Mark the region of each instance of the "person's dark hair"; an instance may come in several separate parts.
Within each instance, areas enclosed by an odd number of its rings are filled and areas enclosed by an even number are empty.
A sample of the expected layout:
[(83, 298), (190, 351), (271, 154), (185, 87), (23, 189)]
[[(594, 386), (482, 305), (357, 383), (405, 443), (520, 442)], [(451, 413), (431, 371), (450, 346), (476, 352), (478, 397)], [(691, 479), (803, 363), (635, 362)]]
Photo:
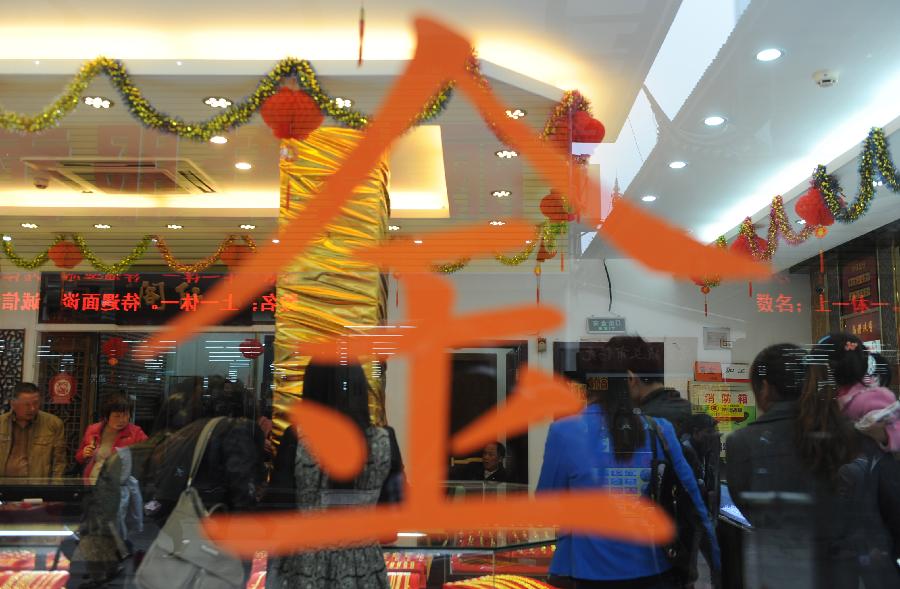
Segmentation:
[(497, 455), (500, 460), (505, 459), (507, 451), (505, 445), (499, 442), (491, 442), (487, 445), (495, 445), (497, 449)]
[(822, 339), (807, 356), (806, 380), (800, 399), (799, 414), (796, 433), (797, 443), (804, 461), (817, 476), (832, 483), (836, 482), (839, 468), (852, 460), (856, 453), (858, 437), (852, 425), (841, 412), (836, 399), (840, 387), (860, 382), (866, 373), (867, 361), (862, 343), (858, 338), (842, 334), (832, 334)]
[(371, 425), (371, 421), (368, 402), (368, 384), (362, 367), (357, 364), (338, 365), (321, 363), (314, 359), (306, 368), (303, 383), (303, 399), (313, 401), (337, 410), (352, 420), (363, 431)]
[(754, 393), (759, 394), (764, 381), (768, 383), (779, 400), (790, 400), (795, 401), (800, 398), (806, 373), (805, 352), (801, 347), (792, 344), (784, 343), (770, 346), (761, 351), (756, 357), (750, 367), (750, 381)]
[(618, 349), (623, 356), (625, 369), (630, 371), (646, 384), (664, 382), (664, 368), (660, 359), (654, 355), (652, 347), (642, 338), (638, 336), (615, 336), (609, 340), (608, 347)]
[(589, 391), (590, 401), (598, 403), (602, 407), (612, 440), (612, 444), (617, 460), (624, 463), (643, 445), (646, 434), (641, 416), (635, 412), (627, 384), (627, 371), (632, 370), (629, 365), (636, 340), (644, 341), (639, 338), (617, 337), (611, 339), (607, 347), (607, 353), (599, 374), (607, 379), (608, 387), (606, 391)]
[(108, 421), (111, 413), (114, 412), (126, 412), (131, 414), (131, 404), (130, 400), (127, 396), (120, 393), (116, 393), (108, 396), (104, 401), (101, 414), (104, 421)]
[(693, 435), (708, 430), (716, 430), (718, 422), (712, 416), (707, 413), (695, 413), (697, 414), (692, 414), (687, 423), (687, 431)]
[(871, 353), (870, 355), (875, 364), (874, 368), (874, 376), (877, 380), (877, 385), (883, 387), (889, 387), (892, 381), (892, 375), (889, 363), (883, 355), (879, 353)]
[(827, 364), (831, 377), (839, 387), (850, 386), (862, 382), (868, 371), (868, 353), (861, 339), (853, 335), (842, 333), (832, 333), (820, 339), (811, 352), (817, 364)]
[(13, 400), (21, 394), (29, 394), (40, 393), (39, 388), (34, 384), (30, 382), (19, 382), (14, 386), (12, 396)]

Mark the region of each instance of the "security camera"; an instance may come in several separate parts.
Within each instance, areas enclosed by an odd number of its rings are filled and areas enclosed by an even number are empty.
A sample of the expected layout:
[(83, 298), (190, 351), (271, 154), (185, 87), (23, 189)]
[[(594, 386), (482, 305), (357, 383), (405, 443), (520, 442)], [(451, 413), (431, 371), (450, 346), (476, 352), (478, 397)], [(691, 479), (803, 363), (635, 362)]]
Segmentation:
[(33, 179), (34, 186), (39, 189), (44, 189), (48, 188), (50, 180), (48, 177), (40, 176), (35, 176)]
[(838, 73), (835, 71), (822, 69), (814, 72), (812, 77), (817, 85), (822, 88), (826, 88), (834, 86), (838, 81)]

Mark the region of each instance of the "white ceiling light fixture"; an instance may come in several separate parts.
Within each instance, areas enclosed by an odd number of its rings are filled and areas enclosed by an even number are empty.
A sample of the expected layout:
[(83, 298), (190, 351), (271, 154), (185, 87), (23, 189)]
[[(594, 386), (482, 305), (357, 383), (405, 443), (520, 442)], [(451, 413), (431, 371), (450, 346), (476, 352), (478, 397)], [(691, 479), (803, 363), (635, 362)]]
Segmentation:
[(400, 226), (396, 225), (389, 225), (388, 228), (389, 231), (398, 231), (402, 228)]
[(505, 225), (505, 222), (500, 220), (492, 220), (491, 222), (490, 220), (490, 225), (495, 226), (501, 226)]
[(252, 166), (249, 162), (245, 162), (241, 161), (242, 162), (237, 162), (233, 165), (236, 169), (244, 171), (249, 170), (253, 167)]
[(807, 222), (803, 219), (799, 219), (795, 222), (799, 225), (805, 225)]
[(95, 224), (94, 223), (94, 228), (104, 230), (109, 229), (112, 227), (108, 224), (99, 223)]
[(12, 237), (9, 235), (3, 235), (2, 240), (6, 242), (12, 241)]
[(494, 153), (498, 158), (503, 159), (512, 159), (518, 157), (518, 153), (513, 150), (500, 150)]
[(166, 229), (174, 230), (178, 230), (183, 229), (183, 226), (179, 224), (168, 224)]
[(417, 239), (413, 241), (414, 244), (419, 245), (423, 244), (423, 240)]
[(348, 99), (345, 99), (341, 97), (334, 98), (335, 103), (338, 108), (350, 108), (352, 105), (352, 101)]
[(653, 202), (657, 200), (657, 196), (653, 195), (645, 195), (640, 199), (644, 202), (649, 202), (647, 203)]
[(274, 239), (272, 239), (272, 243), (275, 244), (279, 244), (280, 242), (280, 240), (276, 238)]
[(217, 135), (210, 138), (210, 142), (214, 144), (225, 144), (229, 141), (226, 137)]
[(91, 106), (96, 109), (109, 109), (113, 105), (112, 101), (106, 98), (99, 96), (95, 96), (91, 97), (85, 97), (83, 101), (86, 105)]
[(726, 121), (726, 118), (718, 115), (714, 115), (704, 118), (704, 124), (708, 126), (714, 127), (723, 125)]
[(527, 112), (521, 109), (517, 108), (512, 110), (508, 109), (505, 112), (507, 117), (512, 119), (517, 120), (526, 116)]
[(783, 51), (777, 48), (767, 48), (760, 51), (756, 54), (756, 60), (763, 62), (769, 62), (777, 60), (783, 56)]
[(249, 224), (244, 224), (240, 225), (240, 228), (244, 230), (253, 230), (257, 227), (255, 225)]
[(37, 229), (39, 225), (32, 223), (21, 223), (21, 227), (28, 229)]
[(220, 108), (224, 109), (230, 107), (232, 104), (232, 102), (226, 98), (222, 97), (206, 97), (203, 102), (212, 108)]
[(668, 164), (671, 169), (679, 170), (684, 168), (688, 165), (685, 161), (675, 160), (677, 161), (673, 161)]
[(493, 197), (500, 198), (509, 197), (511, 194), (511, 192), (507, 190), (496, 190), (491, 193)]

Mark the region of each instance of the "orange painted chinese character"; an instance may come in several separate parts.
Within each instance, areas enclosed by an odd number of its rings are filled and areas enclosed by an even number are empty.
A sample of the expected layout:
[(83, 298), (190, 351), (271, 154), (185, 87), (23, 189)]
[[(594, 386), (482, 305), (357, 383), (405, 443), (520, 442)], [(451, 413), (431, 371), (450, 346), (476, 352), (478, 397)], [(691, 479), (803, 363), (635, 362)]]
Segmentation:
[(792, 297), (781, 294), (775, 299), (775, 307), (779, 313), (790, 312), (790, 313), (794, 312), (794, 305), (792, 301)]

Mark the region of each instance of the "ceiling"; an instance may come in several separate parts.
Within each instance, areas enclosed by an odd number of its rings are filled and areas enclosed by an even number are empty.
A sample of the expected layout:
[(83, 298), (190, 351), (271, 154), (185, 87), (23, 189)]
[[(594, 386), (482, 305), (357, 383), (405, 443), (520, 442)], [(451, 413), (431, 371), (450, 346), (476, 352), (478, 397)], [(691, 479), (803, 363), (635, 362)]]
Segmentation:
[[(659, 198), (645, 207), (692, 232), (699, 240), (710, 241), (720, 234), (734, 235), (741, 220), (748, 215), (762, 223), (761, 235), (765, 232), (769, 204), (775, 195), (784, 194), (787, 201), (803, 193), (816, 164), (838, 164), (846, 188), (856, 186), (854, 155), (870, 127), (887, 125), (900, 115), (900, 105), (896, 98), (900, 85), (900, 37), (880, 34), (886, 23), (900, 22), (900, 4), (892, 0), (872, 0), (864, 5), (833, 0), (754, 0), (677, 114), (670, 118), (647, 101), (655, 129), (640, 169), (625, 191), (627, 198), (637, 200), (648, 194)], [(888, 192), (882, 191), (872, 211), (860, 222), (834, 229), (826, 240), (802, 248), (782, 247), (774, 262), (776, 269), (790, 266), (801, 256), (815, 256), (820, 247), (831, 247), (894, 220), (900, 213)], [(824, 68), (838, 73), (838, 84), (822, 89), (814, 83), (813, 73)], [(768, 64), (754, 59), (757, 51), (772, 46), (784, 51), (784, 56)], [(704, 118), (714, 113), (728, 118), (725, 126), (705, 127)], [(600, 243), (593, 243), (591, 255), (610, 256), (610, 250)], [(684, 169), (670, 169), (668, 163), (678, 160), (688, 163)], [(791, 203), (785, 209), (796, 220)]]

